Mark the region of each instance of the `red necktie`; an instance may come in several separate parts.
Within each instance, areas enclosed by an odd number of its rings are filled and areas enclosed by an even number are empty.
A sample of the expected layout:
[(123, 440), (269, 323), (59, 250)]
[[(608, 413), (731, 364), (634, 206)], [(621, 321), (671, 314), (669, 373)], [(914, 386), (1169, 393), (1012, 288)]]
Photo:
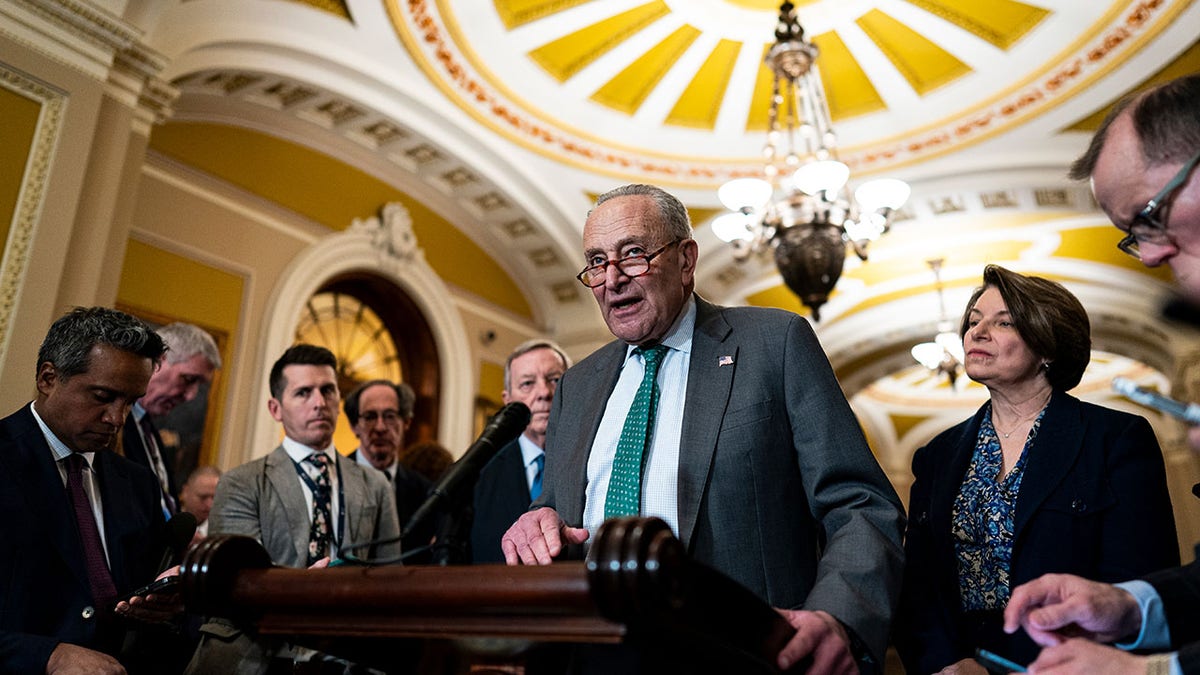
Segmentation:
[(83, 486), (82, 471), (86, 459), (78, 453), (73, 453), (65, 459), (67, 470), (67, 493), (73, 508), (85, 557), (85, 565), (89, 584), (95, 605), (99, 608), (106, 608), (118, 595), (107, 564), (104, 550), (91, 504)]

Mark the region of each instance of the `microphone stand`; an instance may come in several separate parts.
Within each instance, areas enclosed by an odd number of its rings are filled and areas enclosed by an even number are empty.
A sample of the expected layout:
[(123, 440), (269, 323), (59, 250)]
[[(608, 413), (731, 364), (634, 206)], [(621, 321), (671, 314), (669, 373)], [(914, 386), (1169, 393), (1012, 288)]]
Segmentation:
[[(474, 510), (473, 499), (464, 499), (446, 512), (439, 522), (434, 543), (430, 547), (431, 553), (430, 564), (439, 566), (462, 565), (470, 563), (469, 546), (470, 532), (473, 524)], [(474, 484), (463, 486), (473, 494)]]

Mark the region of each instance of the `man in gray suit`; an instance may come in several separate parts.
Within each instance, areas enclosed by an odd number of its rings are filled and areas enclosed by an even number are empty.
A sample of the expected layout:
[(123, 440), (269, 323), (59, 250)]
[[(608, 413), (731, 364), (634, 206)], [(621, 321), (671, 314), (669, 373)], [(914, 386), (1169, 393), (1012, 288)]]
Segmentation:
[[(567, 547), (584, 543), (605, 517), (624, 512), (664, 518), (694, 559), (720, 570), (778, 608), (798, 632), (777, 658), (783, 670), (807, 658), (812, 672), (831, 673), (879, 670), (901, 578), (903, 514), (898, 498), (875, 461), (810, 326), (802, 317), (774, 309), (717, 307), (692, 294), (698, 253), (685, 207), (675, 198), (655, 186), (629, 185), (602, 195), (586, 221), (583, 238), (587, 265), (578, 278), (592, 289), (608, 328), (617, 339), (566, 372), (559, 383), (549, 422), (543, 497), (506, 532), (501, 543), (508, 563), (547, 564)], [(657, 402), (649, 407), (654, 421), (631, 432), (626, 426), (642, 390), (656, 390)], [(645, 447), (629, 473), (626, 437), (640, 435)], [(642, 377), (645, 368), (660, 363), (656, 379)], [(614, 464), (622, 469), (614, 482)]]
[[(210, 517), (209, 534), (241, 534), (260, 540), (276, 564), (292, 567), (308, 567), (325, 557), (335, 557), (355, 544), (399, 536), (399, 524), (391, 487), (384, 475), (340, 456), (332, 445), (340, 397), (335, 373), (336, 359), (326, 348), (303, 344), (290, 347), (271, 369), (268, 408), (273, 418), (282, 424), (286, 438), (271, 454), (230, 470), (219, 483)], [(314, 542), (312, 522), (317, 489), (319, 471), (308, 458), (315, 455), (325, 455), (328, 466), (330, 524), (324, 542)], [(399, 554), (399, 544), (392, 543), (371, 551), (350, 549), (356, 555), (392, 557)]]
[[(261, 542), (275, 564), (290, 567), (323, 567), (344, 552), (373, 559), (398, 557), (399, 525), (392, 487), (382, 473), (341, 456), (332, 445), (340, 397), (336, 376), (336, 359), (328, 349), (302, 343), (288, 349), (273, 366), (269, 379), (268, 412), (284, 427), (284, 442), (268, 455), (229, 470), (219, 482), (210, 516), (209, 535), (234, 534), (253, 537)], [(327, 660), (324, 656), (264, 639), (252, 639), (225, 620), (216, 618), (201, 627), (202, 641), (188, 668), (188, 673), (261, 673), (281, 668), (291, 672), (292, 661)], [(393, 542), (364, 549), (354, 545), (380, 539)]]

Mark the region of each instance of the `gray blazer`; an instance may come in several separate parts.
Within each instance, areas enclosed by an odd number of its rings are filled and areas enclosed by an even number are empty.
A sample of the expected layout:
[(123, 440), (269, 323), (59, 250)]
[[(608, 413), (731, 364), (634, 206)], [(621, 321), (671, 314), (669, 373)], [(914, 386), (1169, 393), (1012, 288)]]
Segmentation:
[[(697, 313), (688, 378), (678, 473), (678, 535), (692, 557), (730, 576), (776, 607), (826, 610), (852, 629), (881, 665), (901, 581), (903, 513), (899, 500), (871, 452), (808, 321), (793, 313), (761, 308), (721, 308), (696, 297)], [(539, 501), (556, 509), (567, 523), (577, 526), (583, 521), (588, 456), (608, 398), (615, 385), (626, 354), (626, 343), (611, 342), (566, 372), (558, 386), (550, 417), (544, 494)]]
[[(304, 567), (307, 559), (310, 507), (305, 497), (292, 460), (280, 445), (270, 454), (237, 467), (224, 474), (218, 484), (210, 517), (209, 534), (235, 534), (253, 537), (260, 541), (276, 564), (291, 567)], [(399, 536), (399, 528), (394, 492), (385, 475), (339, 455), (336, 460), (341, 472), (346, 511), (343, 521), (347, 530), (342, 536), (343, 550), (350, 544)], [(397, 542), (376, 547), (368, 554), (372, 557), (393, 557), (399, 554), (400, 546)], [(367, 551), (355, 550), (360, 557), (368, 555)]]

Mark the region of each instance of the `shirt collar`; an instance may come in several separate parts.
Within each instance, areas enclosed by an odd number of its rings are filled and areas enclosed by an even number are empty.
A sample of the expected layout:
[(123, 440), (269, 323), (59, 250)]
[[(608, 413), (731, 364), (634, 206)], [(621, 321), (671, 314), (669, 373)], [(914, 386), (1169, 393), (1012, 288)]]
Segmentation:
[[(697, 308), (694, 295), (689, 295), (684, 307), (675, 323), (659, 343), (669, 348), (686, 354), (690, 353), (697, 311)], [(626, 360), (637, 347), (633, 345), (627, 345)]]
[(143, 418), (147, 415), (147, 411), (141, 405), (139, 400), (132, 405), (131, 414), (135, 422), (140, 424)]
[[(356, 463), (360, 465), (375, 468), (368, 458), (362, 446), (359, 446), (354, 453), (355, 457)], [(390, 477), (394, 477), (397, 461), (393, 459), (392, 463), (381, 470)]]
[[(64, 444), (52, 431), (36, 411), (36, 405), (31, 403), (30, 409), (37, 424), (41, 430), (46, 441), (51, 450), (56, 462), (60, 461), (71, 455), (73, 451)], [(88, 452), (84, 453), (79, 453), (85, 458), (90, 468), (94, 459), (94, 452)]]
[(302, 444), (285, 436), (282, 443), (283, 447), (291, 459), (295, 462), (299, 463), (315, 452), (320, 452), (324, 454), (332, 461), (334, 462), (336, 453), (332, 444), (325, 448), (318, 450)]
[(544, 450), (536, 445), (533, 441), (528, 438), (523, 433), (518, 438), (519, 446), (522, 454), (523, 464), (526, 468), (535, 462), (536, 458), (544, 454)]

